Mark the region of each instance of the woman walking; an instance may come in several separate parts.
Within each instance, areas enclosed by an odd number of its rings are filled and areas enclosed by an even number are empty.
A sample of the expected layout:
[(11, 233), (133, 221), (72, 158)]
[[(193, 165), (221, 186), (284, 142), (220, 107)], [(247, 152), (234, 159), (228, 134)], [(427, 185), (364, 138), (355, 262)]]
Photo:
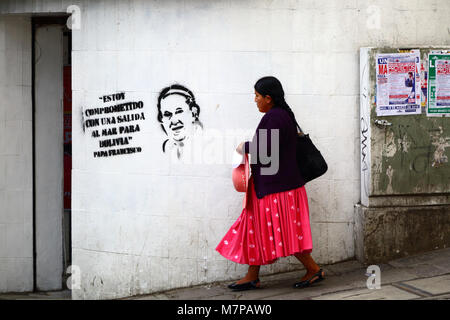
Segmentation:
[[(227, 286), (235, 291), (254, 289), (260, 287), (259, 274), (260, 266), (274, 263), (279, 258), (294, 255), (304, 266), (307, 272), (300, 281), (294, 284), (294, 288), (303, 288), (324, 279), (324, 272), (315, 262), (311, 256), (312, 248), (312, 242), (307, 195), (304, 186), (304, 181), (297, 166), (296, 155), (296, 146), (297, 132), (295, 116), (285, 100), (282, 86), (279, 80), (274, 77), (264, 77), (257, 81), (254, 87), (255, 91), (255, 101), (260, 112), (265, 113), (258, 126), (252, 141), (242, 142), (236, 150), (241, 154), (250, 152), (252, 174), (249, 180), (247, 203), (240, 216), (225, 235), (216, 250), (226, 258), (237, 263), (249, 265), (248, 271), (244, 278)], [(278, 160), (278, 170), (272, 175), (263, 172), (273, 165), (274, 160), (267, 164), (267, 158)], [(272, 151), (271, 145), (275, 142), (280, 146)], [(265, 143), (267, 150), (258, 150)], [(272, 141), (276, 136), (278, 130), (278, 141)], [(273, 154), (278, 151), (278, 156)]]

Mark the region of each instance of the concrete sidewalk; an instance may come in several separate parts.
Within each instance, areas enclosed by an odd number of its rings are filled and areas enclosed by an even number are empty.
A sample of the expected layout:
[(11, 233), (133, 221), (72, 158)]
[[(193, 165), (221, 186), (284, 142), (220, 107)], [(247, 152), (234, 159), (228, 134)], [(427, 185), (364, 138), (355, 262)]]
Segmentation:
[(367, 279), (366, 272), (367, 268), (355, 260), (321, 267), (325, 270), (325, 280), (304, 289), (292, 289), (292, 284), (298, 281), (303, 275), (305, 271), (298, 271), (261, 277), (261, 289), (239, 292), (233, 292), (226, 287), (230, 282), (179, 289), (156, 294), (129, 298), (128, 299), (152, 300), (156, 299), (185, 300), (295, 300), (303, 299), (314, 300), (374, 300), (378, 299), (395, 300), (450, 299), (450, 249), (442, 249), (391, 261), (385, 264), (380, 264), (381, 274), (381, 289), (367, 289)]
[[(324, 300), (328, 299), (339, 300), (373, 300), (377, 299), (398, 300), (450, 299), (450, 248), (425, 253), (391, 261), (385, 264), (380, 264), (381, 274), (381, 289), (367, 289), (366, 283), (368, 278), (365, 274), (367, 268), (355, 260), (324, 266), (325, 280), (305, 289), (292, 289), (292, 284), (298, 281), (303, 275), (305, 271), (298, 271), (261, 277), (261, 289), (241, 292), (233, 292), (226, 287), (232, 281), (173, 290), (147, 295), (127, 298), (123, 300), (256, 300), (297, 300), (301, 299)], [(70, 291), (31, 293), (17, 294), (0, 294), (0, 300), (8, 299), (19, 300), (71, 300)]]

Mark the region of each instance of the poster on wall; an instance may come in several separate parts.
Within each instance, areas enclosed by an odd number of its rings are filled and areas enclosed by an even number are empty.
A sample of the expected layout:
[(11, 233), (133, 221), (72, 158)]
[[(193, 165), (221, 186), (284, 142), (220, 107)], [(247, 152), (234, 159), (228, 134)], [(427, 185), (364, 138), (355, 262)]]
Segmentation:
[(419, 50), (412, 50), (411, 52), (401, 53), (378, 54), (376, 58), (376, 82), (377, 88), (376, 93), (376, 97), (377, 107), (376, 105), (377, 116), (391, 116), (398, 115), (421, 114), (421, 99), (420, 58), (420, 54)]
[(428, 95), (427, 116), (450, 116), (450, 54), (430, 53), (428, 57), (429, 65), (428, 73), (429, 77), (428, 90)]
[(427, 91), (428, 83), (427, 85), (428, 79), (428, 67), (427, 69), (428, 60), (424, 60), (426, 61), (421, 61), (421, 103), (422, 113), (426, 112), (427, 102), (427, 98), (428, 94)]

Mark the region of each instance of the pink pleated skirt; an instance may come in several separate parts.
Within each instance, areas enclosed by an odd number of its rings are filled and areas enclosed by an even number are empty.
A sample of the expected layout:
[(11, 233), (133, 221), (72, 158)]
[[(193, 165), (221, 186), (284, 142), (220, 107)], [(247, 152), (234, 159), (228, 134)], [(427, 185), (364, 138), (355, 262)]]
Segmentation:
[(265, 265), (274, 263), (279, 257), (286, 257), (298, 253), (312, 253), (312, 242), (307, 195), (304, 186), (294, 189), (282, 192), (266, 195), (262, 199), (258, 199), (255, 192), (253, 181), (253, 177), (250, 177), (247, 198), (247, 204), (239, 217), (230, 228), (216, 248), (219, 253), (227, 259), (240, 264), (257, 265)]

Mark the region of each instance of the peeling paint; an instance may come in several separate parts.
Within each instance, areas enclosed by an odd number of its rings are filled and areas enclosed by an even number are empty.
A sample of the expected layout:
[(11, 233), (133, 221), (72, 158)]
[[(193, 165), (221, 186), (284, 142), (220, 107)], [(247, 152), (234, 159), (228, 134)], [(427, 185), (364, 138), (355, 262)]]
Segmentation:
[(393, 157), (397, 151), (397, 147), (395, 143), (395, 136), (393, 131), (389, 131), (387, 134), (386, 139), (386, 147), (384, 151), (384, 156), (389, 157)]
[(434, 141), (433, 140), (432, 145), (436, 146), (436, 149), (434, 153), (432, 167), (438, 167), (443, 165), (443, 164), (448, 162), (448, 157), (444, 154), (445, 152), (445, 148), (450, 147), (450, 137), (439, 137), (438, 141)]
[(411, 144), (411, 143), (408, 139), (407, 134), (404, 134), (402, 138), (397, 139), (398, 145), (400, 146), (400, 150), (404, 152), (408, 152), (409, 148)]
[(442, 166), (443, 164), (448, 163), (448, 157), (445, 153), (447, 147), (450, 147), (450, 137), (441, 137), (444, 132), (442, 126), (439, 126), (437, 130), (432, 131), (430, 134), (431, 142), (432, 140), (431, 144), (437, 148), (434, 152), (433, 157), (433, 161), (431, 166), (435, 168)]
[(392, 182), (393, 175), (394, 173), (394, 169), (389, 165), (386, 171), (386, 174), (389, 180), (388, 185), (386, 191), (389, 195), (389, 193), (393, 193)]

